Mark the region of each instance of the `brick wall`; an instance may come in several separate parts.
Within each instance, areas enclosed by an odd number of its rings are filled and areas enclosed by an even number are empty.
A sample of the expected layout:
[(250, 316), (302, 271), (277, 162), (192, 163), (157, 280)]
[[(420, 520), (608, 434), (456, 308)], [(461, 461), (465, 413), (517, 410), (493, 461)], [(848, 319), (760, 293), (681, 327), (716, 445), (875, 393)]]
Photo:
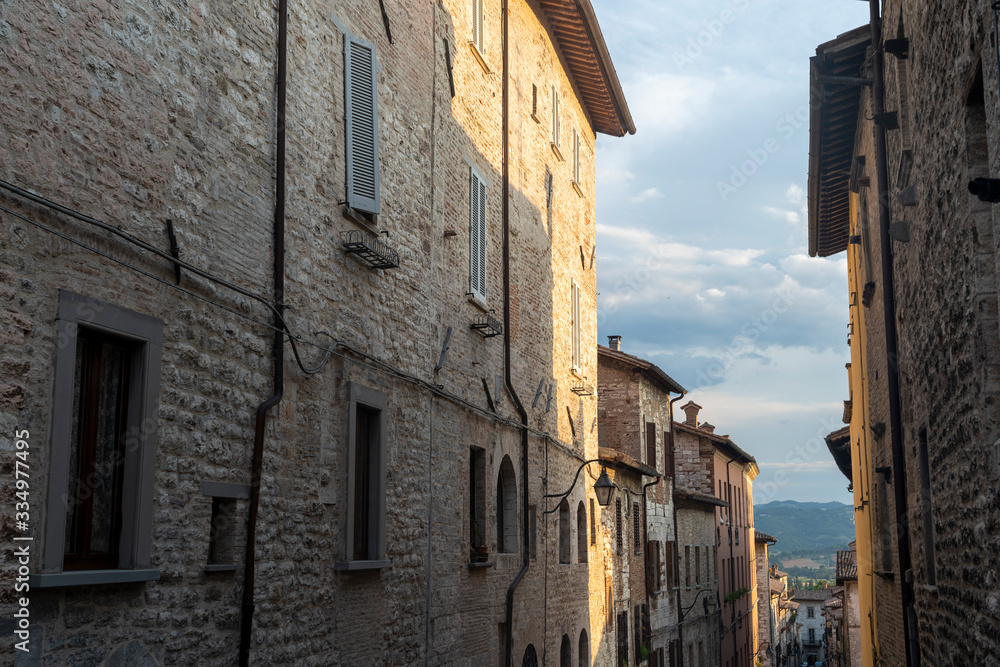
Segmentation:
[[(505, 455), (516, 470), (520, 527), (521, 451), (513, 399), (496, 382), (503, 373), (503, 339), (484, 339), (468, 325), (484, 309), (468, 300), (468, 172), (472, 164), (487, 180), (487, 307), (502, 317), (500, 2), (487, 0), (485, 68), (470, 49), (468, 2), (388, 4), (394, 43), (388, 41), (377, 6), (351, 1), (293, 4), (289, 12), (286, 301), (290, 327), (313, 345), (299, 346), (306, 365), (318, 362), (330, 335), (370, 356), (338, 350), (318, 376), (302, 376), (286, 346), (285, 396), (269, 415), (257, 541), (257, 582), (253, 658), (257, 663), (374, 664), (495, 664), (499, 662), (506, 591), (521, 565), (519, 527), (517, 553), (496, 553), (496, 478)], [(115, 1), (0, 8), (1, 70), (10, 87), (0, 103), (0, 177), (101, 219), (166, 250), (165, 218), (174, 220), (183, 259), (266, 296), (271, 290), (275, 98), (275, 9), (272, 4), (198, 5)], [(235, 572), (205, 573), (211, 506), (201, 481), (248, 484), (254, 410), (271, 392), (270, 329), (231, 311), (269, 322), (268, 310), (185, 273), (181, 285), (222, 305), (207, 304), (2, 213), (0, 244), (4, 305), (0, 417), (6, 430), (30, 429), (36, 502), (45, 495), (57, 289), (64, 287), (165, 321), (154, 498), (152, 566), (160, 570), (159, 582), (32, 591), (33, 652), (28, 659), (72, 665), (146, 654), (158, 664), (233, 664), (239, 633), (242, 551)], [(574, 519), (572, 563), (558, 564), (558, 527), (541, 495), (566, 490), (583, 459), (596, 457), (596, 398), (571, 392), (577, 382), (596, 384), (595, 268), (589, 262), (595, 239), (593, 133), (536, 5), (512, 3), (510, 94), (513, 384), (539, 434), (529, 437), (529, 502), (536, 507), (536, 554), (514, 597), (514, 661), (531, 642), (539, 655), (557, 655), (562, 635), (570, 635), (575, 659), (582, 630), (596, 660), (614, 644), (603, 635), (608, 601), (588, 592), (604, 589), (609, 513), (598, 510), (598, 535), (585, 563), (579, 563)], [(401, 258), (399, 269), (373, 272), (339, 248), (342, 233), (360, 226), (341, 212), (345, 191), (343, 31), (377, 45), (382, 211), (377, 223)], [(346, 383), (355, 382), (387, 395), (386, 543), (391, 569), (344, 574), (333, 563), (346, 557)], [(2, 195), (4, 205), (172, 283), (168, 264), (85, 226)], [(493, 567), (469, 570), (468, 461), (470, 445), (485, 449), (486, 537)], [(555, 158), (548, 141), (548, 94), (542, 94), (541, 124), (530, 118), (531, 84), (561, 91), (565, 155), (575, 127), (581, 135), (581, 197), (570, 185), (571, 161)], [(581, 285), (583, 361), (578, 378), (570, 373), (570, 281)], [(573, 511), (592, 494), (585, 473), (569, 498)], [(553, 388), (553, 401), (532, 404), (538, 383)], [(444, 366), (435, 371), (447, 328), (454, 330)], [(240, 502), (235, 543), (243, 544), (246, 503)], [(451, 98), (444, 42), (448, 42), (457, 96)], [(546, 168), (554, 178), (551, 216), (544, 187)], [(45, 508), (37, 503), (35, 531), (45, 525)], [(490, 417), (482, 378), (498, 406)], [(461, 399), (431, 398), (430, 385)], [(6, 451), (0, 470), (10, 475), (14, 458)], [(5, 618), (13, 586), (3, 586)]]

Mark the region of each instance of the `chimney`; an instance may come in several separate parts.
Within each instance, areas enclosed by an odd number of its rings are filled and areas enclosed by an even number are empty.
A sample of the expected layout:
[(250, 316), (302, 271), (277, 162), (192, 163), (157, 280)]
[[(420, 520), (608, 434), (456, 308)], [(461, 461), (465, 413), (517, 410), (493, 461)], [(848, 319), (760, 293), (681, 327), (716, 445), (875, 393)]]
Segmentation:
[(618, 335), (608, 335), (609, 343), (609, 348), (615, 351), (620, 351), (621, 347), (621, 342), (622, 336)]
[(689, 426), (694, 427), (698, 427), (698, 415), (702, 407), (692, 401), (690, 401), (681, 408), (685, 412), (686, 418), (684, 423)]
[(699, 427), (700, 429), (705, 431), (709, 433), (714, 433), (715, 426), (707, 422), (703, 422)]

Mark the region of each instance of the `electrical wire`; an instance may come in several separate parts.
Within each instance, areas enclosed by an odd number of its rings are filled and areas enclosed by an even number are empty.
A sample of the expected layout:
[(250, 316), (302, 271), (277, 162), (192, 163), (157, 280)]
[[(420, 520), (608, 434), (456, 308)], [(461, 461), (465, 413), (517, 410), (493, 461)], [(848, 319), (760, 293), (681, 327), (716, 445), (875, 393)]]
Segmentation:
[[(262, 297), (170, 256), (138, 239), (107, 224), (86, 216), (0, 181), (0, 186), (18, 194), (25, 193), (33, 201), (106, 229), (187, 269), (198, 275), (236, 291), (266, 305), (272, 313), (277, 314), (282, 325), (278, 327), (193, 291), (168, 281), (152, 273), (1, 205), (0, 210), (36, 227), (178, 291), (225, 310), (266, 329), (283, 332), (288, 338), (297, 364), (305, 375), (318, 374), (332, 356), (356, 362), (364, 360), (366, 366), (377, 369), (389, 375), (421, 387), (437, 396), (486, 418), (517, 430), (523, 430), (552, 444), (581, 459), (580, 455), (565, 444), (548, 433), (531, 427), (516, 420), (501, 416), (478, 406), (423, 379), (398, 369), (380, 359), (358, 349), (324, 331), (315, 334), (329, 337), (332, 342), (328, 345), (323, 345), (292, 333), (288, 324), (271, 302)], [(315, 367), (306, 367), (300, 358), (297, 343), (312, 346), (324, 351), (323, 357)], [(346, 350), (349, 354), (340, 353), (338, 349)]]
[[(101, 251), (83, 242), (55, 230), (43, 224), (2, 206), (0, 209), (22, 220), (146, 276), (185, 293), (218, 306), (268, 328), (285, 333), (288, 337), (296, 363), (305, 375), (314, 375), (321, 371), (328, 359), (332, 348), (307, 341), (292, 333), (288, 323), (272, 302), (260, 295), (240, 287), (201, 269), (171, 256), (143, 241), (115, 227), (23, 190), (1, 180), (0, 187), (47, 207), (93, 225), (110, 232), (199, 276), (261, 303), (271, 310), (283, 326), (275, 327), (264, 323), (236, 310), (162, 279), (149, 272)], [(306, 367), (303, 363), (296, 342), (311, 344), (327, 351), (318, 366)], [(323, 332), (317, 332), (316, 335), (330, 335)]]

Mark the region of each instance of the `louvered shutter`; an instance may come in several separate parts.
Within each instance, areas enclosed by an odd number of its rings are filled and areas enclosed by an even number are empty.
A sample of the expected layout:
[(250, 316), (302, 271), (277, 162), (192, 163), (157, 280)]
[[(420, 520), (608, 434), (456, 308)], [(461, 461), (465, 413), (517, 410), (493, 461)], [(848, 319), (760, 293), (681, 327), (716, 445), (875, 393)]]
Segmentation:
[(656, 426), (654, 422), (646, 422), (646, 464), (656, 470), (657, 465), (656, 458)]
[(473, 32), (473, 43), (480, 53), (485, 55), (484, 24), (484, 7), (483, 0), (472, 0), (473, 22), (472, 20)]
[(487, 292), (486, 287), (486, 247), (487, 243), (486, 224), (486, 203), (487, 195), (485, 182), (475, 171), (470, 168), (470, 292), (478, 298), (485, 300)]
[(559, 147), (560, 126), (559, 109), (559, 100), (556, 88), (553, 85), (552, 92), (552, 143)]
[(574, 279), (571, 286), (571, 313), (572, 321), (571, 325), (572, 341), (572, 369), (579, 371), (582, 367), (581, 330), (581, 321), (580, 290), (579, 286)]
[(380, 210), (379, 173), (378, 125), (375, 46), (345, 35), (345, 106), (347, 152), (347, 195), (348, 205), (355, 209), (377, 215)]
[(574, 128), (573, 135), (573, 162), (572, 166), (573, 182), (579, 184), (580, 182), (580, 149), (579, 136), (576, 130)]

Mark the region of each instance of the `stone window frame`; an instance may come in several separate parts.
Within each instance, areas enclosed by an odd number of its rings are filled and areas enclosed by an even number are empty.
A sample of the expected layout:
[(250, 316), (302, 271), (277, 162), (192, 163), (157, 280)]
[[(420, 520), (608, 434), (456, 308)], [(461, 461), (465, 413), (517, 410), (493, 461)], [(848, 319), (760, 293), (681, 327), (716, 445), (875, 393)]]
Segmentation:
[[(347, 382), (348, 403), (346, 444), (347, 448), (346, 488), (345, 547), (345, 559), (334, 563), (334, 570), (341, 571), (366, 570), (389, 568), (393, 564), (386, 556), (386, 472), (387, 450), (387, 394), (355, 382)], [(373, 469), (369, 534), (375, 557), (364, 560), (354, 560), (354, 531), (356, 444), (358, 406), (378, 411), (378, 435), (374, 448), (375, 460)]]
[[(29, 585), (41, 588), (159, 580), (160, 569), (150, 568), (163, 325), (163, 320), (60, 288), (58, 295), (49, 459), (49, 472), (42, 548), (41, 573), (29, 576)], [(64, 571), (65, 536), (72, 421), (63, 417), (72, 412), (78, 335), (81, 328), (110, 334), (136, 343), (131, 374), (122, 495), (122, 521), (119, 539), (119, 566), (115, 569)]]

